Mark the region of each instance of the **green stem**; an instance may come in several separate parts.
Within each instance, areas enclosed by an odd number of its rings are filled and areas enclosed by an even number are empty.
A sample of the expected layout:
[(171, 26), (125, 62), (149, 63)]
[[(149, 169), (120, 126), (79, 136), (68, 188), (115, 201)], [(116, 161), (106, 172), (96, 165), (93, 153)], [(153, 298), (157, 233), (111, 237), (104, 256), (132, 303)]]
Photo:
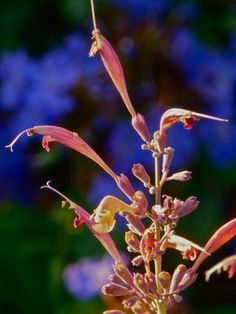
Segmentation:
[[(161, 187), (160, 183), (161, 179), (160, 166), (160, 155), (156, 155), (155, 157), (154, 155), (155, 169), (155, 205), (161, 205)], [(161, 273), (162, 269), (162, 257), (160, 256), (154, 260), (155, 268), (155, 273), (157, 289), (157, 293), (161, 294), (161, 288), (159, 283), (158, 276)], [(161, 227), (160, 225), (157, 221), (155, 224), (155, 239), (158, 243), (159, 242), (161, 237)], [(159, 303), (157, 299), (156, 301), (156, 305), (158, 310), (158, 314), (164, 314), (168, 313), (166, 311), (165, 304)]]

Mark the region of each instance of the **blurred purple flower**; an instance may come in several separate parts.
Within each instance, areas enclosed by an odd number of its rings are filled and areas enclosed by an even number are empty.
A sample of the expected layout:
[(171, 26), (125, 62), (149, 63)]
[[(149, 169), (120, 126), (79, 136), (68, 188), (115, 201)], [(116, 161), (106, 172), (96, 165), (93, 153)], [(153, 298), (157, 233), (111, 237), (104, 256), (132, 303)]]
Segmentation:
[(113, 260), (110, 256), (106, 255), (102, 259), (88, 258), (84, 258), (73, 264), (69, 264), (63, 271), (63, 279), (66, 289), (70, 295), (74, 298), (78, 300), (86, 300), (91, 299), (95, 297), (99, 294), (102, 287), (107, 281), (108, 276), (112, 269)]
[(137, 19), (141, 19), (154, 18), (162, 14), (168, 9), (170, 5), (170, 1), (168, 0), (138, 0), (140, 1), (134, 0), (110, 0), (112, 4), (123, 9)]

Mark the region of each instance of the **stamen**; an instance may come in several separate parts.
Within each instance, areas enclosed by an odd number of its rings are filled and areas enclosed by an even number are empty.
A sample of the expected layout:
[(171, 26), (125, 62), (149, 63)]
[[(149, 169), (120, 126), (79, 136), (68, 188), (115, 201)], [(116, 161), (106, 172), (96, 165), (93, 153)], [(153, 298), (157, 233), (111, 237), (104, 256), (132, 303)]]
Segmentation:
[(9, 148), (12, 153), (13, 151), (13, 147), (14, 145), (22, 135), (26, 133), (28, 136), (32, 136), (33, 135), (32, 130), (33, 129), (26, 129), (24, 130), (18, 134), (10, 144), (5, 146), (5, 148)]
[[(51, 180), (47, 181), (46, 185), (41, 186), (41, 189), (44, 189), (45, 188), (50, 190), (54, 192), (60, 196), (67, 202), (69, 203), (72, 208), (73, 206), (73, 202), (63, 194), (61, 192), (54, 188), (50, 185), (51, 181), (49, 181)], [(62, 206), (64, 204), (63, 202)]]

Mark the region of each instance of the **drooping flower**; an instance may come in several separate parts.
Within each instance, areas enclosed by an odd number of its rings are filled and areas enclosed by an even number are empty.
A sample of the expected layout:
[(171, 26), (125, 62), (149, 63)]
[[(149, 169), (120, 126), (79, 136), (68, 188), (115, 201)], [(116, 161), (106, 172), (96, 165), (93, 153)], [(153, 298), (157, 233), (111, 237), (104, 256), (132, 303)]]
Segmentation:
[(172, 108), (163, 113), (160, 122), (160, 135), (164, 135), (167, 129), (169, 128), (174, 124), (178, 122), (182, 122), (184, 126), (184, 128), (189, 129), (191, 129), (193, 124), (201, 118), (204, 118), (223, 122), (227, 122), (228, 120), (209, 115), (198, 113), (191, 111), (179, 108)]
[(69, 204), (71, 209), (73, 209), (75, 213), (79, 218), (80, 220), (82, 219), (85, 224), (86, 224), (88, 228), (93, 234), (100, 242), (106, 250), (113, 258), (116, 261), (123, 263), (123, 259), (118, 251), (116, 246), (111, 237), (108, 233), (100, 233), (93, 229), (93, 223), (90, 219), (90, 214), (84, 209), (83, 208), (72, 201), (67, 197), (63, 194), (51, 186), (49, 182), (44, 186), (42, 186), (42, 188), (46, 188), (53, 191), (54, 192), (62, 197)]

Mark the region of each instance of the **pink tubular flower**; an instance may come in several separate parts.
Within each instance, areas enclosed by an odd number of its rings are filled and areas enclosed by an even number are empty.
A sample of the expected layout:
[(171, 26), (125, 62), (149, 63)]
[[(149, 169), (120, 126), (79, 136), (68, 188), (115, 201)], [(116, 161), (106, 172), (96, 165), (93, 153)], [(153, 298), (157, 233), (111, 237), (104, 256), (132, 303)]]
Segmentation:
[(80, 153), (92, 160), (96, 163), (112, 177), (115, 181), (117, 185), (131, 200), (135, 192), (130, 183), (127, 177), (122, 174), (120, 176), (116, 175), (113, 171), (102, 159), (81, 137), (76, 133), (61, 127), (49, 125), (41, 125), (39, 126), (35, 126), (31, 128), (24, 130), (18, 134), (12, 142), (8, 145), (6, 147), (13, 151), (13, 147), (19, 138), (24, 134), (31, 136), (35, 134), (39, 134), (43, 136), (42, 141), (42, 147), (49, 153), (50, 149), (49, 143), (55, 141)]
[(117, 176), (109, 167), (87, 143), (81, 139), (77, 133), (73, 132), (61, 127), (48, 125), (42, 125), (40, 126), (35, 126), (31, 128), (25, 130), (18, 134), (16, 138), (8, 145), (6, 147), (13, 151), (13, 146), (20, 136), (26, 133), (29, 136), (33, 136), (31, 135), (38, 134), (43, 135), (42, 146), (46, 151), (50, 152), (49, 143), (55, 141), (68, 147), (84, 155), (102, 167), (108, 174), (112, 176), (114, 180), (117, 180)]
[(104, 65), (113, 82), (121, 96), (128, 110), (132, 117), (136, 116), (136, 113), (131, 102), (127, 90), (123, 70), (121, 64), (117, 55), (113, 48), (106, 38), (102, 35), (98, 29), (94, 30), (92, 35), (93, 43), (88, 56), (94, 56), (98, 51), (100, 55)]
[(109, 234), (105, 233), (100, 233), (93, 229), (93, 223), (90, 219), (90, 214), (84, 209), (72, 201), (60, 192), (54, 188), (50, 185), (50, 182), (46, 182), (48, 183), (44, 186), (42, 186), (42, 188), (46, 188), (53, 191), (54, 192), (62, 197), (65, 201), (69, 203), (71, 209), (73, 209), (77, 216), (84, 221), (88, 228), (93, 234), (100, 242), (107, 251), (113, 258), (115, 261), (124, 264), (123, 260), (114, 243), (112, 239)]
[(126, 107), (131, 115), (132, 119), (132, 125), (137, 132), (145, 142), (149, 143), (151, 138), (144, 118), (140, 113), (136, 113), (132, 104), (129, 97), (127, 89), (124, 75), (122, 67), (119, 58), (111, 45), (107, 39), (102, 35), (98, 29), (94, 30), (92, 35), (93, 43), (89, 53), (90, 57), (95, 55), (98, 51), (100, 55), (103, 63), (108, 73), (120, 95), (124, 102)]
[[(236, 218), (225, 224), (224, 224), (224, 225), (216, 231), (207, 243), (204, 248), (209, 254), (213, 253), (215, 251), (223, 245), (232, 239), (236, 234)], [(196, 272), (196, 271), (202, 262), (207, 258), (207, 254), (203, 252), (198, 256), (192, 268), (192, 270)]]
[(218, 263), (207, 271), (206, 270), (205, 275), (206, 281), (209, 281), (210, 276), (215, 272), (220, 273), (221, 273), (222, 270), (228, 272), (228, 278), (232, 278), (235, 275), (236, 271), (236, 254), (223, 259), (221, 262)]
[(220, 118), (213, 116), (203, 114), (179, 108), (174, 108), (167, 110), (162, 116), (160, 122), (160, 133), (161, 135), (165, 134), (165, 131), (174, 124), (178, 122), (182, 122), (184, 126), (185, 129), (191, 129), (193, 124), (201, 118), (204, 118), (223, 122), (227, 122), (228, 120)]

